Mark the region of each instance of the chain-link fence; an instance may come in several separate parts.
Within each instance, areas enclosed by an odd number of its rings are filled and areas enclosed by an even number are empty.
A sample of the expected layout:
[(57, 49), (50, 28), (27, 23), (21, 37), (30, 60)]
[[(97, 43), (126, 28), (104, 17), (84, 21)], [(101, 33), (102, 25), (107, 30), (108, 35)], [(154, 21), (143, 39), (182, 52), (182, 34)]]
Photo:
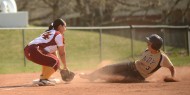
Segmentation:
[[(161, 25), (157, 26), (126, 26), (104, 27), (68, 27), (65, 33), (65, 37), (67, 57), (67, 63), (98, 63), (103, 60), (115, 60), (115, 61), (131, 59), (138, 57), (147, 47), (147, 45), (145, 37), (155, 33), (161, 36), (164, 40), (164, 44), (162, 50), (171, 55), (189, 55), (189, 45), (190, 35), (189, 26), (166, 26)], [(0, 39), (1, 37), (0, 43), (1, 47), (0, 52), (1, 56), (0, 57), (0, 63), (1, 65), (5, 64), (9, 64), (22, 63), (26, 66), (27, 62), (23, 54), (23, 49), (27, 44), (29, 42), (38, 36), (48, 28), (0, 28)]]

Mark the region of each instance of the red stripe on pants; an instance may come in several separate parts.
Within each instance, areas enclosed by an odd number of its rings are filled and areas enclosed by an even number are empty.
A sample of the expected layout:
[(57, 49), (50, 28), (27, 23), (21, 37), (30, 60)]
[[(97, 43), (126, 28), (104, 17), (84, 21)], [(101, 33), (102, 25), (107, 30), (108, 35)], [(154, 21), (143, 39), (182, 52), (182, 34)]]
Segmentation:
[(40, 51), (39, 46), (35, 45), (29, 45), (31, 46), (26, 46), (24, 50), (24, 53), (27, 59), (35, 63), (46, 66), (53, 67), (55, 71), (59, 68), (58, 67), (60, 64), (59, 59), (53, 54), (45, 52), (47, 51), (41, 50)]

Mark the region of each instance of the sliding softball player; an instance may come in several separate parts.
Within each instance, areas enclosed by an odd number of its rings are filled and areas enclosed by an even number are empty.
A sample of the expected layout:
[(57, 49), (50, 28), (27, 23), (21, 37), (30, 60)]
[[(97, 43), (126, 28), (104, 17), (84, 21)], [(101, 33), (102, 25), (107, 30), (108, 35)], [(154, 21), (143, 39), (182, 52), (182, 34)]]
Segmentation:
[(175, 71), (174, 67), (172, 63), (166, 54), (162, 51), (160, 49), (163, 43), (163, 39), (159, 36), (157, 34), (153, 34), (148, 37), (146, 37), (147, 41), (147, 48), (142, 54), (139, 60), (137, 60), (133, 62), (123, 62), (106, 66), (98, 69), (88, 74), (82, 73), (81, 72), (80, 77), (92, 81), (99, 79), (108, 81), (113, 82), (143, 82), (146, 78), (150, 76), (156, 72), (159, 68), (164, 67), (168, 68), (170, 70), (172, 79), (174, 76), (175, 78)]

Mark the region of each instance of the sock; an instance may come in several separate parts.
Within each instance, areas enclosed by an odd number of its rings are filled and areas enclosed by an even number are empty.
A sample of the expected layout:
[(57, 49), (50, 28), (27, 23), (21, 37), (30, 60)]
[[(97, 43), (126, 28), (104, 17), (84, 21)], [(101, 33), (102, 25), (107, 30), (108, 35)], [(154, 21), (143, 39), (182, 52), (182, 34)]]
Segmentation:
[(50, 77), (55, 71), (52, 67), (44, 66), (42, 66), (42, 74), (40, 75), (40, 79), (49, 79)]

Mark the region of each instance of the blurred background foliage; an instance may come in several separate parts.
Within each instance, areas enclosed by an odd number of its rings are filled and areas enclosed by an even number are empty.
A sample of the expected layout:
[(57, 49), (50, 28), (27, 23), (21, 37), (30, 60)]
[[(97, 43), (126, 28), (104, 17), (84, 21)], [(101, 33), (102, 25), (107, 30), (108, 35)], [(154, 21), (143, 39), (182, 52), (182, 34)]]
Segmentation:
[(120, 25), (143, 24), (158, 24), (181, 25), (190, 25), (190, 0), (16, 0), (18, 11), (28, 11), (29, 13), (29, 21), (30, 25), (42, 26), (46, 26), (50, 24), (53, 20), (57, 18), (61, 18), (65, 19), (69, 27), (70, 26), (108, 26), (112, 25), (116, 26)]

